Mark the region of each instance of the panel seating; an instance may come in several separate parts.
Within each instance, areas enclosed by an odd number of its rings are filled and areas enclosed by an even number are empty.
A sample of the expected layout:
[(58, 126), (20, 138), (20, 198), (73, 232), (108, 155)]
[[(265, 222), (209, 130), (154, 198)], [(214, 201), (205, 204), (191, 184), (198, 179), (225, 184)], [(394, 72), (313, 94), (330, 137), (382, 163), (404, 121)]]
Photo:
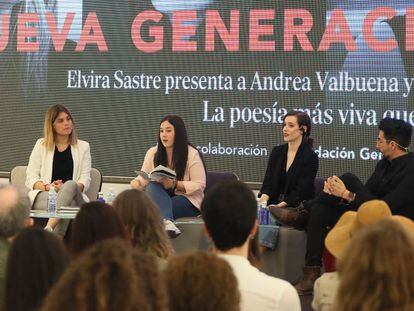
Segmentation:
[[(287, 226), (281, 226), (279, 232), (277, 244), (275, 250), (266, 250), (262, 256), (260, 269), (267, 274), (281, 278), (291, 282), (298, 280), (302, 273), (302, 267), (304, 263), (306, 248), (306, 235), (305, 231), (301, 231)], [(176, 252), (181, 253), (192, 250), (205, 250), (209, 248), (209, 243), (202, 229), (203, 222), (201, 218), (197, 217), (189, 217), (187, 218), (181, 218), (176, 220), (176, 225), (182, 231), (181, 235), (171, 241)], [(321, 194), (325, 178), (316, 178), (314, 183), (316, 195)], [(207, 179), (207, 183), (209, 187), (223, 179), (215, 178), (213, 183)], [(214, 175), (217, 176), (230, 176), (228, 175)]]
[[(95, 168), (91, 168), (91, 180), (90, 185), (88, 189), (85, 193), (91, 202), (92, 201), (97, 199), (99, 191), (101, 190), (102, 182), (102, 175), (100, 171)], [(11, 170), (9, 180), (11, 184), (19, 188), (28, 190), (25, 184), (26, 180), (26, 172), (27, 166), (16, 166)]]

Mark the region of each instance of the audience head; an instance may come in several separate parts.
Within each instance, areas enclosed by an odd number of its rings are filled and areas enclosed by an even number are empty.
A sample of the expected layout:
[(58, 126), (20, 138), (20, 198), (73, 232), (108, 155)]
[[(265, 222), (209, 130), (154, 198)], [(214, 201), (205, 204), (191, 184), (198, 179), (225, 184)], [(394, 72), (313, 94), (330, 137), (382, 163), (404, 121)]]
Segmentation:
[(73, 256), (77, 256), (98, 241), (117, 237), (122, 239), (126, 239), (126, 234), (125, 229), (118, 215), (110, 205), (97, 201), (92, 201), (94, 202), (87, 203), (82, 206), (73, 223), (70, 246), (71, 252)]
[(165, 230), (161, 215), (159, 210), (150, 198), (143, 191), (136, 189), (131, 189), (124, 191), (118, 195), (113, 203), (113, 207), (119, 216), (131, 238), (133, 245), (143, 252), (152, 254), (160, 258), (167, 258), (172, 250), (171, 246)]
[(57, 133), (56, 130), (60, 123), (65, 122), (67, 118), (70, 123), (71, 130), (69, 136), (69, 144), (73, 145), (77, 143), (77, 132), (76, 132), (74, 120), (70, 111), (64, 106), (59, 104), (55, 105), (49, 107), (47, 111), (45, 116), (44, 127), (44, 134), (45, 144), (49, 149), (53, 150)]
[(0, 237), (4, 238), (8, 238), (12, 237), (18, 233), (25, 225), (28, 222), (30, 213), (30, 202), (28, 197), (20, 192), (13, 186), (0, 184)]
[(294, 111), (290, 111), (283, 117), (284, 124), (290, 121), (291, 122), (296, 123), (293, 125), (297, 126), (304, 140), (308, 142), (311, 146), (313, 141), (310, 137), (311, 129), (311, 120), (308, 114), (304, 112), (300, 111), (298, 111), (292, 110)]
[(38, 310), (43, 300), (64, 271), (69, 261), (69, 256), (62, 242), (53, 234), (40, 228), (31, 227), (23, 230), (14, 240), (11, 246), (7, 263), (5, 290), (5, 310), (25, 311)]
[(45, 311), (100, 310), (112, 311), (121, 310), (158, 310), (162, 311), (167, 309), (166, 293), (155, 257), (140, 252), (121, 239), (111, 239), (97, 243), (71, 264), (47, 297), (41, 310)]
[(169, 298), (169, 310), (174, 311), (178, 311), (197, 310), (202, 311), (229, 310), (239, 310), (240, 297), (237, 280), (230, 265), (224, 260), (211, 253), (203, 252), (195, 252), (173, 258), (169, 261), (165, 271), (165, 276)]
[[(377, 141), (377, 147), (387, 158), (389, 152), (395, 150), (403, 151), (407, 151), (410, 145), (412, 132), (412, 126), (408, 123), (402, 120), (389, 118), (385, 118), (380, 121), (379, 127), (379, 133)], [(387, 150), (386, 146), (391, 150)]]
[(414, 310), (414, 275), (412, 271), (412, 264), (414, 256), (414, 239), (413, 235), (414, 225), (412, 221), (402, 216), (397, 216), (393, 218), (384, 219), (361, 230), (351, 241), (338, 265), (338, 270), (340, 277), (340, 285), (338, 290), (335, 310), (344, 311), (358, 310), (365, 311), (405, 311)]
[(338, 259), (342, 257), (344, 249), (350, 242), (351, 238), (355, 236), (362, 229), (383, 219), (393, 217), (390, 209), (387, 203), (381, 200), (372, 200), (364, 203), (360, 206), (357, 212), (353, 211), (348, 211), (342, 215), (336, 224), (328, 234), (325, 240), (326, 247), (332, 255)]
[(201, 205), (201, 213), (204, 220), (206, 229), (218, 250), (225, 251), (237, 247), (241, 247), (250, 238), (254, 237), (257, 229), (257, 202), (252, 191), (243, 183), (239, 181), (226, 181), (217, 184), (208, 191)]

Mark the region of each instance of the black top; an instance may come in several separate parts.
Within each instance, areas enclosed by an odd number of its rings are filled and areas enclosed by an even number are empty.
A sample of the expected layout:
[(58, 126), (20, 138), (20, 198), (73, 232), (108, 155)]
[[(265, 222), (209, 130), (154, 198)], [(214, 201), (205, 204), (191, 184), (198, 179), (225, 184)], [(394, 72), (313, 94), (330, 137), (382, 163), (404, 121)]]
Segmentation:
[(371, 193), (365, 193), (361, 191), (361, 193), (356, 192), (355, 202), (358, 206), (362, 203), (368, 200), (377, 198), (385, 201), (391, 209), (392, 213), (405, 216), (414, 219), (414, 154), (410, 152), (406, 155), (401, 156), (391, 161), (387, 160), (385, 158), (379, 161), (373, 173), (365, 185)]
[(296, 206), (302, 201), (314, 198), (314, 181), (318, 168), (318, 157), (307, 142), (302, 142), (298, 149), (294, 159), (288, 171), (286, 173), (286, 164), (287, 160), (288, 144), (284, 144), (279, 146), (274, 147), (270, 155), (267, 168), (260, 193), (269, 195), (270, 198), (267, 204), (276, 204), (283, 200), (290, 206)]
[(71, 151), (71, 147), (70, 145), (63, 151), (60, 153), (55, 145), (55, 148), (53, 160), (52, 175), (52, 181), (58, 180), (62, 180), (63, 183), (69, 180), (73, 180), (73, 160)]

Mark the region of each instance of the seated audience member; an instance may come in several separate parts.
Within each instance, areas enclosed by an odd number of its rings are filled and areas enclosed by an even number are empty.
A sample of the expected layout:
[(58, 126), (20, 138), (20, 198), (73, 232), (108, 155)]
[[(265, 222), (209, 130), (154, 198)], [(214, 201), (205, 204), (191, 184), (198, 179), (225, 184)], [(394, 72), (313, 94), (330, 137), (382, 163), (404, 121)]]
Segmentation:
[(157, 165), (162, 165), (175, 171), (177, 175), (177, 179), (163, 178), (156, 182), (149, 182), (140, 176), (131, 181), (131, 186), (146, 191), (159, 208), (165, 221), (165, 228), (169, 234), (173, 237), (181, 233), (179, 229), (174, 225), (173, 220), (180, 217), (185, 217), (196, 216), (200, 214), (200, 205), (204, 195), (204, 190), (206, 183), (206, 171), (204, 162), (198, 150), (189, 141), (185, 125), (183, 121), (179, 116), (170, 115), (163, 118), (160, 122), (158, 140), (157, 146), (152, 147), (147, 152), (141, 170), (149, 174)]
[[(91, 159), (89, 143), (85, 141), (78, 139), (73, 117), (68, 109), (62, 105), (55, 105), (48, 108), (45, 116), (44, 127), (44, 137), (37, 140), (35, 145), (31, 153), (26, 173), (27, 174), (26, 185), (30, 190), (29, 195), (32, 205), (32, 209), (39, 210), (47, 210), (48, 191), (53, 186), (57, 192), (57, 207), (74, 205), (80, 206), (84, 203), (89, 201), (87, 197), (84, 193), (89, 187), (91, 179), (90, 173), (91, 169)], [(56, 218), (50, 218), (45, 228), (50, 231), (54, 230), (59, 234), (64, 236), (69, 221), (62, 221)]]
[(414, 154), (408, 151), (411, 139), (412, 129), (410, 124), (401, 120), (386, 118), (379, 123), (379, 132), (376, 143), (376, 147), (382, 154), (384, 158), (378, 162), (373, 173), (365, 185), (353, 174), (348, 173), (339, 177), (335, 176), (328, 178), (324, 186), (323, 193), (310, 204), (305, 206), (310, 214), (307, 227), (307, 247), (303, 277), (295, 286), (300, 296), (312, 293), (315, 280), (319, 277), (326, 234), (328, 227), (333, 227), (342, 214), (350, 210), (357, 210), (360, 205), (368, 200), (379, 199), (385, 201), (391, 209), (392, 213), (414, 219), (414, 163)]
[(356, 310), (363, 311), (405, 311), (414, 310), (414, 276), (412, 272), (414, 253), (414, 223), (403, 216), (394, 216), (393, 219), (384, 219), (364, 229), (352, 239), (338, 263), (338, 271), (340, 279), (340, 283), (333, 309), (339, 311), (352, 311)]
[(231, 311), (240, 310), (240, 295), (237, 280), (230, 265), (224, 260), (211, 253), (203, 252), (194, 252), (170, 259), (165, 270), (165, 276), (167, 291), (169, 295), (169, 311), (211, 311), (222, 310)]
[[(392, 216), (390, 209), (385, 201), (377, 200), (373, 200), (363, 203), (360, 207), (357, 212), (353, 211), (348, 211), (343, 214), (334, 227), (328, 234), (325, 240), (325, 245), (329, 252), (334, 256), (337, 261), (341, 260), (344, 254), (344, 250), (353, 238), (364, 228), (381, 220), (390, 218), (399, 220), (403, 219), (403, 216)], [(312, 304), (313, 309), (322, 311), (331, 310), (339, 283), (338, 272), (331, 272), (329, 273), (324, 273), (321, 277), (316, 280), (314, 287), (314, 296)], [(404, 218), (407, 223), (414, 224), (410, 219)]]
[(4, 302), (4, 296), (6, 273), (7, 260), (11, 241), (16, 234), (25, 226), (30, 226), (33, 220), (29, 218), (30, 212), (30, 202), (28, 197), (20, 192), (13, 186), (5, 185), (0, 184), (0, 309)]
[(64, 271), (69, 261), (69, 256), (62, 242), (54, 234), (39, 228), (32, 227), (23, 230), (14, 240), (11, 246), (8, 260), (5, 293), (5, 310), (24, 311), (38, 310), (43, 300)]
[(75, 257), (97, 242), (105, 239), (116, 238), (126, 239), (126, 234), (125, 229), (118, 215), (110, 205), (97, 201), (92, 201), (94, 202), (87, 203), (82, 206), (73, 223), (70, 244), (71, 255)]
[(267, 275), (251, 265), (247, 259), (250, 241), (255, 235), (258, 229), (257, 210), (257, 203), (253, 193), (246, 185), (238, 181), (217, 183), (206, 195), (201, 206), (201, 211), (207, 235), (211, 237), (215, 248), (220, 257), (226, 260), (232, 268), (238, 281), (239, 288), (241, 295), (241, 310), (300, 310), (301, 308), (298, 295), (292, 285), (285, 281)]
[(128, 310), (144, 310), (163, 311), (167, 310), (167, 300), (166, 291), (156, 261), (154, 257), (140, 252), (121, 239), (111, 239), (97, 243), (71, 264), (47, 297), (41, 310), (46, 311), (101, 310), (109, 311)]
[(131, 189), (124, 191), (118, 195), (112, 205), (126, 228), (127, 232), (130, 236), (132, 243), (135, 247), (143, 252), (154, 255), (163, 262), (168, 258), (172, 251), (172, 247), (165, 231), (160, 212), (153, 202), (143, 191), (136, 189)]

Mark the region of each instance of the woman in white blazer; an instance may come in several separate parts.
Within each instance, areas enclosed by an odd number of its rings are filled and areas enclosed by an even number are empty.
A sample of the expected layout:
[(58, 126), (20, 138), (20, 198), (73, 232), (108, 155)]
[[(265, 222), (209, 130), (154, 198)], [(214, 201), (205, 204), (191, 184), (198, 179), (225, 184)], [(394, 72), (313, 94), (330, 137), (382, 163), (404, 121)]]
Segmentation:
[[(64, 206), (80, 206), (84, 203), (89, 201), (87, 197), (84, 193), (88, 188), (90, 183), (91, 159), (89, 143), (78, 139), (73, 118), (69, 110), (62, 105), (55, 105), (48, 108), (45, 118), (44, 127), (44, 138), (38, 139), (31, 153), (27, 170), (26, 186), (30, 189), (29, 195), (33, 209), (38, 210), (45, 210), (47, 207), (48, 191), (53, 186), (57, 192), (57, 207)], [(60, 219), (50, 218), (45, 228), (50, 231), (54, 230), (59, 234), (65, 234), (67, 223), (58, 225)]]

